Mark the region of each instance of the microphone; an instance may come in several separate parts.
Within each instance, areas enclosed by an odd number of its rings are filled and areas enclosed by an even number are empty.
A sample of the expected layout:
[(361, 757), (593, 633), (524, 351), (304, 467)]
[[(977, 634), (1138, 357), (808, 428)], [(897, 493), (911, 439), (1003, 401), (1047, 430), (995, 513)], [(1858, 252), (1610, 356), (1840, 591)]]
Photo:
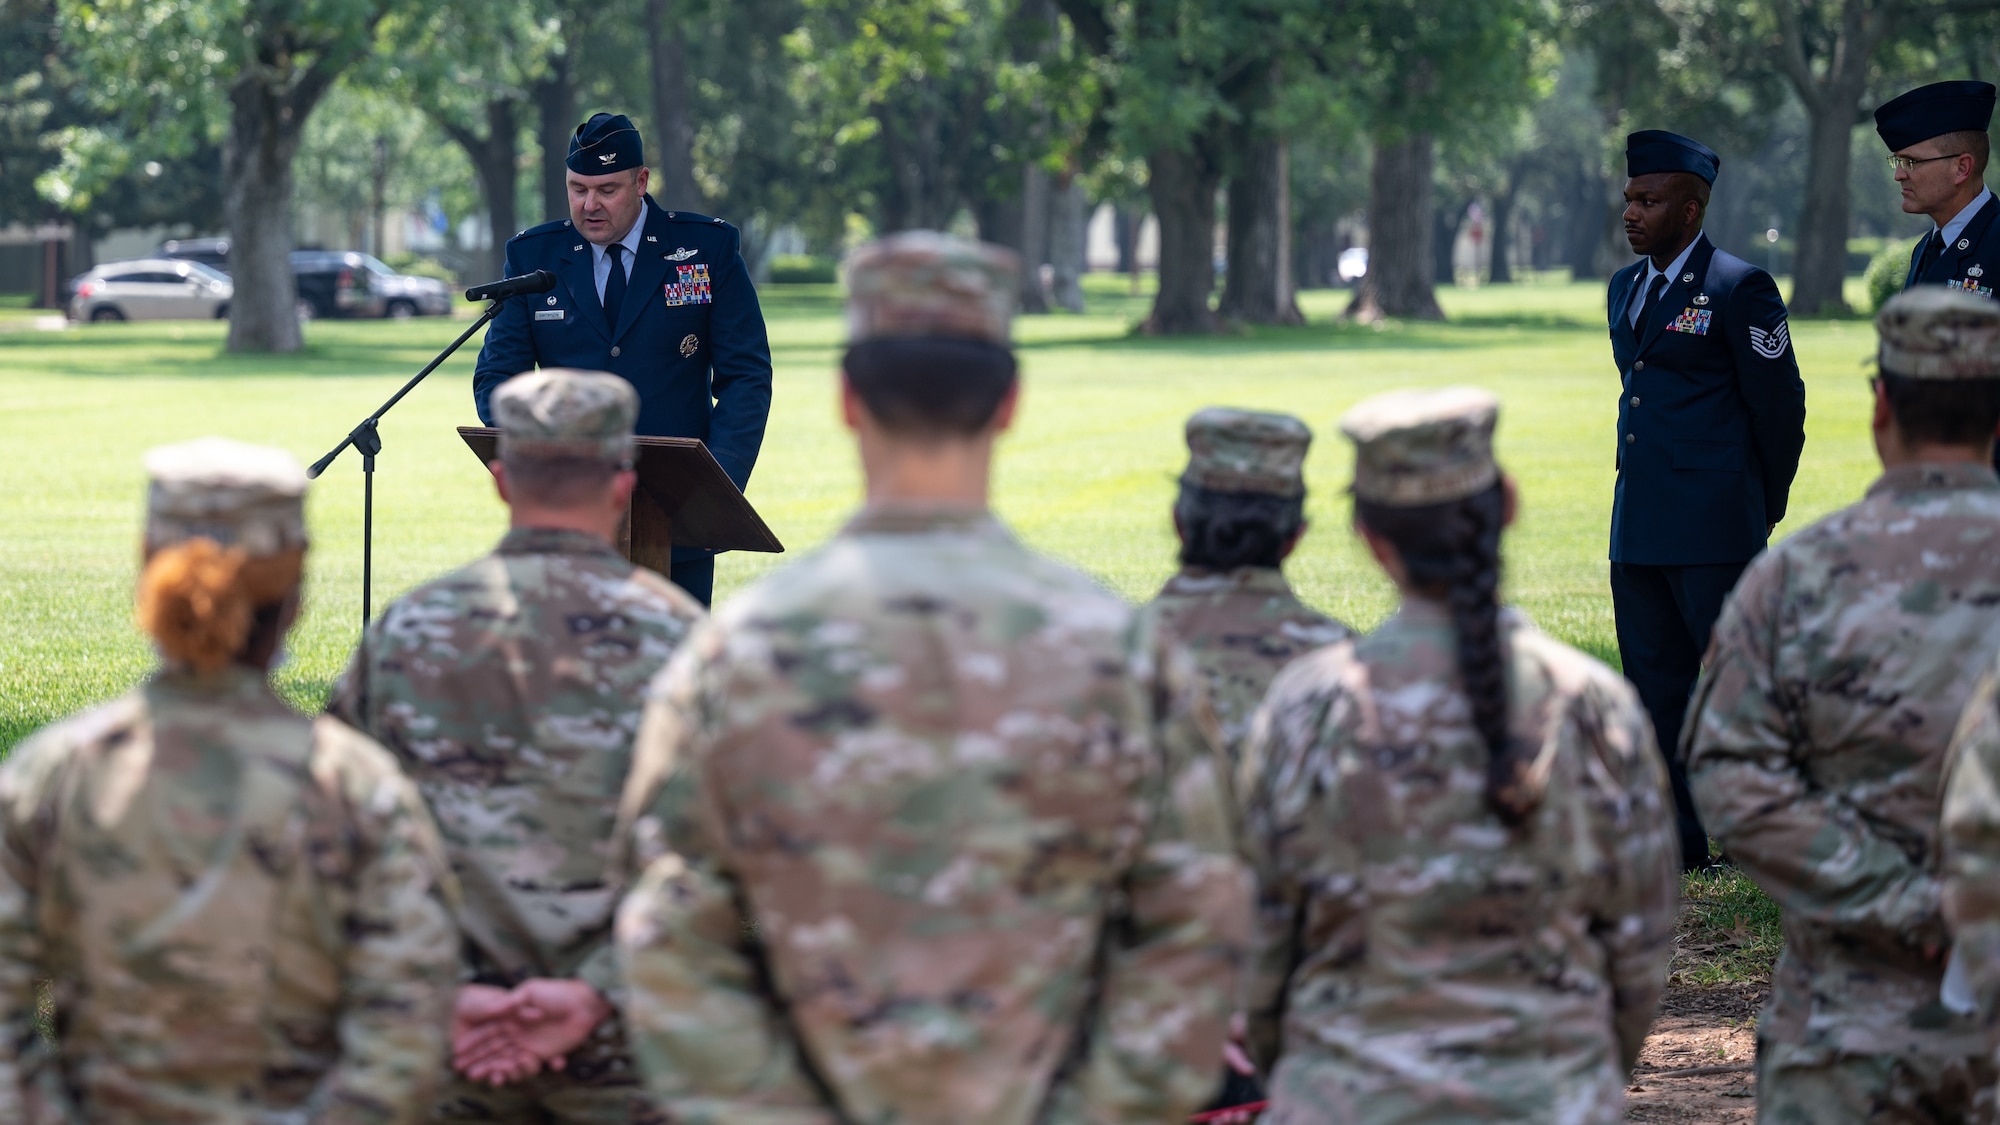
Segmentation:
[(548, 270), (537, 270), (530, 273), (468, 288), (465, 292), (465, 298), (469, 301), (492, 300), (504, 300), (517, 295), (547, 292), (555, 287), (558, 278)]

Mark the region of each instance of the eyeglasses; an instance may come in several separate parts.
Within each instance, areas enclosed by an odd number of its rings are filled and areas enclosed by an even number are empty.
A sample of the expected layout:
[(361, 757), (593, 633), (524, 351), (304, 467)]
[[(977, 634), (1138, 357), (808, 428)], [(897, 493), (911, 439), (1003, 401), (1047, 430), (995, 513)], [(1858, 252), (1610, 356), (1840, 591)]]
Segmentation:
[(1943, 160), (1954, 159), (1968, 154), (1963, 152), (1928, 158), (1913, 158), (1897, 154), (1893, 154), (1887, 157), (1887, 161), (1893, 172), (1913, 169), (1917, 165)]

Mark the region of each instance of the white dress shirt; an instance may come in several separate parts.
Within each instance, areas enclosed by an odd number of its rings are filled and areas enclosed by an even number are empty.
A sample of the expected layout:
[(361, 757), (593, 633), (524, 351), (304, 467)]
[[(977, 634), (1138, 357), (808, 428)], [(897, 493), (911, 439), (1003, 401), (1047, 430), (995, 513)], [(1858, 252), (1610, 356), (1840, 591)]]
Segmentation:
[(1981, 192), (1948, 222), (1938, 229), (1942, 233), (1944, 246), (1949, 247), (1956, 242), (1973, 218), (1986, 203), (1995, 197), (1991, 189), (1982, 187)]

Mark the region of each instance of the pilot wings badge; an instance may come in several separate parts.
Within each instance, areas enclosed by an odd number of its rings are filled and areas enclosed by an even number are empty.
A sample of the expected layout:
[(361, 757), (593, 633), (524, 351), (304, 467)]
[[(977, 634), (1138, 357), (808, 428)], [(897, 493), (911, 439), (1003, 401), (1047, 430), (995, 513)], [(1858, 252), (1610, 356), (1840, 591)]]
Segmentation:
[(666, 260), (674, 262), (682, 262), (698, 255), (700, 251), (681, 247), (671, 254), (663, 255)]
[(1749, 327), (1751, 349), (1758, 355), (1766, 359), (1775, 360), (1784, 354), (1789, 345), (1788, 322), (1781, 321), (1774, 329), (1767, 331), (1754, 326)]

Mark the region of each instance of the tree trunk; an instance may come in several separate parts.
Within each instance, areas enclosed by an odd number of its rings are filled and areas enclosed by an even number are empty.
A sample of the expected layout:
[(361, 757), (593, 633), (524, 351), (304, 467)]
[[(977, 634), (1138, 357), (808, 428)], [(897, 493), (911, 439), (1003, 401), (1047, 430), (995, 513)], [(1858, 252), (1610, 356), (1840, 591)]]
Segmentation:
[(1370, 266), (1344, 316), (1368, 324), (1389, 317), (1440, 320), (1444, 315), (1435, 295), (1432, 244), (1432, 180), (1436, 146), (1429, 134), (1412, 134), (1396, 142), (1376, 141), (1371, 177), (1369, 211)]
[(1449, 202), (1436, 207), (1432, 244), (1433, 275), (1437, 285), (1452, 285), (1456, 283), (1454, 252), (1457, 237), (1464, 224), (1468, 205), (1464, 203)]
[(1292, 297), (1289, 226), (1289, 172), (1285, 140), (1272, 136), (1255, 136), (1243, 144), (1226, 195), (1227, 231), (1226, 277), (1219, 312), (1225, 317), (1257, 324), (1300, 324), (1304, 321)]
[(1599, 253), (1605, 242), (1607, 226), (1614, 213), (1610, 191), (1602, 173), (1579, 163), (1568, 180), (1564, 201), (1567, 223), (1564, 234), (1562, 260), (1570, 267), (1573, 281), (1603, 277), (1599, 266)]
[(1137, 235), (1138, 219), (1128, 206), (1116, 205), (1113, 214), (1113, 230), (1115, 247), (1117, 255), (1115, 273), (1136, 273)]
[(273, 86), (247, 74), (232, 84), (230, 126), (224, 149), (224, 204), (231, 243), (230, 265), (233, 283), (227, 351), (293, 353), (304, 345), (297, 312), (296, 282), (289, 259), (293, 244), (291, 212), (294, 190), (292, 166), (308, 113), (297, 112)]
[(1794, 283), (1789, 309), (1805, 316), (1837, 316), (1849, 311), (1843, 295), (1846, 266), (1846, 246), (1850, 209), (1849, 180), (1856, 94), (1845, 97), (1830, 95), (1810, 113), (1808, 166), (1793, 269)]
[(1024, 166), (1023, 176), (1021, 241), (1020, 310), (1021, 314), (1045, 314), (1050, 308), (1047, 292), (1043, 284), (1040, 268), (1048, 259), (1051, 201), (1052, 194), (1049, 174), (1039, 163), (1031, 162)]
[(1150, 192), (1159, 230), (1159, 286), (1155, 304), (1142, 330), (1151, 335), (1174, 335), (1216, 332), (1222, 324), (1209, 305), (1214, 286), (1214, 243), (1215, 197), (1221, 175), (1214, 162), (1198, 152), (1162, 148), (1149, 155)]
[(531, 93), (537, 113), (536, 133), (541, 152), (540, 176), (541, 222), (569, 217), (566, 181), (568, 146), (577, 124), (574, 85), (570, 59), (564, 51), (557, 50), (548, 55), (549, 73), (531, 86)]
[(1520, 189), (1521, 175), (1510, 175), (1506, 189), (1494, 197), (1491, 231), (1489, 282), (1493, 284), (1513, 283), (1510, 252), (1513, 235), (1512, 224)]
[(659, 170), (654, 192), (665, 207), (705, 210), (708, 205), (694, 175), (693, 147), (695, 132), (692, 115), (685, 38), (675, 0), (646, 0), (646, 17), (651, 73), (653, 144), (657, 146), (652, 164)]
[(502, 276), (505, 243), (517, 230), (518, 205), (516, 197), (519, 144), (518, 103), (511, 97), (500, 97), (486, 103), (487, 134), (483, 137), (462, 125), (439, 117), (435, 118), (441, 129), (463, 148), (474, 169), (488, 213), (490, 242), (479, 268), (482, 276), (496, 279)]
[(1056, 188), (1050, 210), (1049, 261), (1052, 268), (1052, 282), (1049, 296), (1054, 305), (1073, 313), (1084, 312), (1084, 298), (1079, 279), (1086, 269), (1088, 204), (1081, 178), (1072, 173), (1062, 177), (1062, 183)]

